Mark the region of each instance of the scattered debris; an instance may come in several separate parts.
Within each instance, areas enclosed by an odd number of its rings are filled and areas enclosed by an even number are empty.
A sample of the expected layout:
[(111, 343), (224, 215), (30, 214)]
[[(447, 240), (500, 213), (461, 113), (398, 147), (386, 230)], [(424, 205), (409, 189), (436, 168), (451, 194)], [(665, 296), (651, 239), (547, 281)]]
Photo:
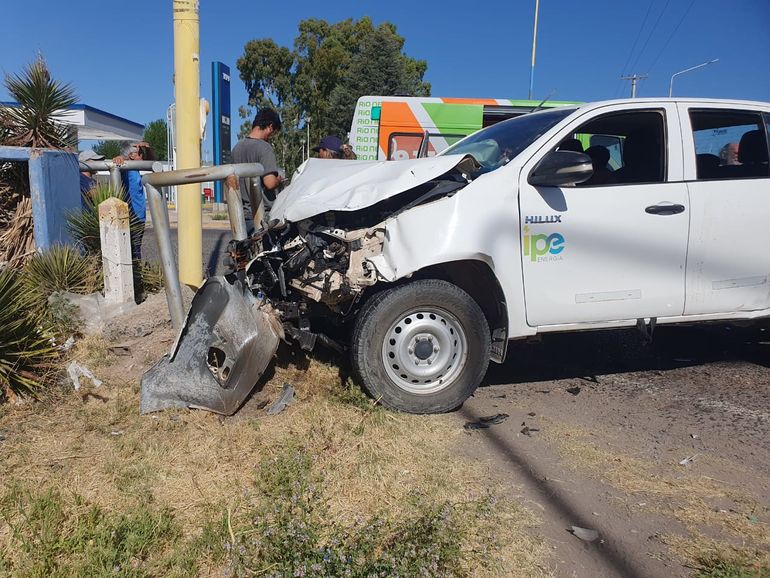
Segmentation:
[(118, 346), (114, 346), (108, 347), (108, 351), (113, 354), (117, 356), (130, 356), (132, 355), (130, 347), (126, 346), (116, 345)]
[(579, 394), (581, 392), (581, 388), (578, 386), (572, 386), (574, 387), (567, 388), (566, 391), (571, 394), (575, 396)]
[(111, 431), (111, 435), (114, 436), (121, 436), (124, 434), (124, 430), (114, 430), (116, 431)]
[(690, 436), (693, 439), (700, 439), (700, 438), (699, 434), (691, 433)]
[(539, 428), (530, 427), (523, 424), (524, 426), (521, 431), (520, 433), (527, 436), (531, 437), (533, 432), (537, 432), (540, 431)]
[(510, 416), (504, 413), (500, 413), (490, 416), (482, 417), (474, 422), (468, 422), (463, 426), (465, 430), (470, 430), (487, 429), (494, 425), (500, 424)]
[(498, 395), (491, 396), (494, 398), (497, 399), (506, 399), (507, 395), (505, 394), (500, 394)]
[(67, 373), (71, 380), (76, 391), (80, 389), (81, 385), (80, 378), (83, 377), (90, 379), (94, 387), (98, 387), (102, 385), (102, 381), (96, 378), (89, 369), (75, 361), (72, 361), (67, 368)]
[(256, 408), (258, 410), (260, 410), (266, 407), (269, 402), (269, 400), (267, 399), (263, 399), (258, 402), (257, 401)]
[(70, 336), (60, 347), (60, 350), (65, 352), (70, 350), (74, 345), (75, 344), (75, 340), (74, 336)]
[(536, 413), (534, 412), (529, 412), (527, 415), (531, 417), (535, 417), (536, 415)]
[(84, 403), (88, 401), (89, 398), (93, 398), (106, 404), (109, 400), (109, 398), (89, 391), (81, 394), (81, 398)]
[(695, 454), (687, 457), (679, 461), (679, 465), (686, 466), (693, 462), (697, 456), (697, 454)]
[(294, 402), (294, 395), (295, 391), (293, 387), (287, 383), (285, 383), (279, 398), (267, 411), (267, 415), (275, 415), (283, 411), (286, 407)]
[(575, 536), (580, 539), (586, 542), (593, 542), (599, 538), (599, 534), (596, 530), (579, 527), (573, 525), (569, 531)]
[(6, 437), (6, 435), (2, 432), (0, 432), (0, 442), (5, 441)]

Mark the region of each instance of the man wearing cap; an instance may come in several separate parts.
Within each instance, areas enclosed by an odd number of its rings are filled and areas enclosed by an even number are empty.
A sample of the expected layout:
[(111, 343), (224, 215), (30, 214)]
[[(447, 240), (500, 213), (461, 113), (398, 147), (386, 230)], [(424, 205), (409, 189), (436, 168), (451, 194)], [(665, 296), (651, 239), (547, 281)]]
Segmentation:
[[(281, 120), (275, 109), (263, 108), (255, 116), (250, 133), (236, 144), (232, 151), (232, 163), (260, 163), (264, 168), (264, 172), (260, 180), (263, 192), (262, 199), (265, 211), (269, 210), (275, 197), (275, 193), (282, 181), (281, 171), (278, 166), (274, 150), (269, 141), (281, 128)], [(241, 178), (239, 183), (246, 222), (247, 231), (250, 236), (254, 231), (254, 223), (253, 216), (258, 207), (252, 207), (252, 198), (250, 192), (251, 179)]]
[(322, 138), (318, 146), (314, 147), (312, 150), (318, 154), (318, 158), (325, 159), (337, 159), (341, 158), (342, 141), (334, 135), (330, 135)]
[(98, 154), (92, 150), (87, 150), (79, 153), (78, 158), (81, 170), (80, 175), (80, 190), (83, 195), (87, 195), (96, 185), (96, 181), (93, 177), (93, 171), (83, 164), (90, 161), (99, 161), (104, 160), (104, 156)]

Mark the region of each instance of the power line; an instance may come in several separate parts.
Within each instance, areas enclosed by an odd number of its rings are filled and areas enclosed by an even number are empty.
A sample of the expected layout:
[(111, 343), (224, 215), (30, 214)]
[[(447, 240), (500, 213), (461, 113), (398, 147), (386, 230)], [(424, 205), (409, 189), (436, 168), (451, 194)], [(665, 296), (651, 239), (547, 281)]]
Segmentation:
[[(637, 34), (627, 58), (621, 70), (621, 76), (626, 73), (628, 64), (629, 64), (633, 54), (648, 18), (651, 12), (652, 7), (656, 0), (650, 0), (646, 13)], [(616, 97), (620, 94), (620, 90), (622, 87), (622, 78), (617, 84), (614, 96)]]
[(639, 60), (644, 53), (656, 29), (667, 9), (670, 3), (670, 0), (666, 0), (666, 4), (664, 6), (650, 32), (641, 50), (638, 54), (634, 62), (631, 66), (632, 69), (635, 68)]
[(657, 55), (648, 69), (648, 74), (657, 63), (659, 59), (666, 49), (687, 16), (690, 10), (693, 6), (696, 0), (691, 0), (691, 1), (687, 8), (680, 19), (678, 23), (671, 33), (663, 46)]

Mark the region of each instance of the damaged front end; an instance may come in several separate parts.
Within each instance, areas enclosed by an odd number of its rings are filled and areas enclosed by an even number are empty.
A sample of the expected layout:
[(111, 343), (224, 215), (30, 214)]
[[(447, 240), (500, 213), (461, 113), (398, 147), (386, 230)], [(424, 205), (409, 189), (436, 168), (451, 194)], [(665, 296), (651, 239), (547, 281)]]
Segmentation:
[[(372, 187), (373, 180), (354, 176), (355, 162), (317, 161), (280, 195), (273, 212), (279, 215), (248, 239), (231, 241), (227, 250), (230, 270), (225, 276), (210, 278), (195, 295), (189, 315), (171, 354), (165, 357), (142, 378), (142, 413), (173, 407), (196, 407), (230, 415), (238, 409), (266, 369), (281, 340), (296, 342), (303, 350), (312, 350), (318, 342), (339, 351), (344, 351), (350, 321), (354, 319), (368, 290), (380, 281), (392, 281), (376, 267), (387, 241), (387, 222), (411, 208), (452, 195), (470, 182), (470, 171), (479, 167), (471, 157), (434, 161), (435, 167), (409, 179), (399, 188), (383, 175), (382, 163), (367, 163), (358, 171), (379, 170), (378, 178), (391, 185), (391, 191)], [(324, 162), (348, 185), (342, 188), (335, 180), (338, 198), (324, 203), (324, 189), (314, 177), (325, 169)], [(392, 172), (399, 165), (408, 170), (415, 163), (387, 163), (384, 170)], [(368, 195), (365, 201), (354, 195), (355, 189)], [(353, 191), (340, 203), (339, 191)]]

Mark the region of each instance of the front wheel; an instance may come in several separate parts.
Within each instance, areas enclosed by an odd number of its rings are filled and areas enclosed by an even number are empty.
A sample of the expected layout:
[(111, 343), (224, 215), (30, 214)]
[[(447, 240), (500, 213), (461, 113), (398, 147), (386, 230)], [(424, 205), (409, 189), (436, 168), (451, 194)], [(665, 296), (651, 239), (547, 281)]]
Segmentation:
[(488, 323), (477, 303), (462, 289), (443, 280), (419, 280), (385, 291), (374, 296), (360, 312), (354, 330), (351, 350), (353, 366), (369, 394), (389, 408), (411, 413), (439, 413), (457, 408), (471, 395), (483, 378), (488, 366), (491, 344)]

